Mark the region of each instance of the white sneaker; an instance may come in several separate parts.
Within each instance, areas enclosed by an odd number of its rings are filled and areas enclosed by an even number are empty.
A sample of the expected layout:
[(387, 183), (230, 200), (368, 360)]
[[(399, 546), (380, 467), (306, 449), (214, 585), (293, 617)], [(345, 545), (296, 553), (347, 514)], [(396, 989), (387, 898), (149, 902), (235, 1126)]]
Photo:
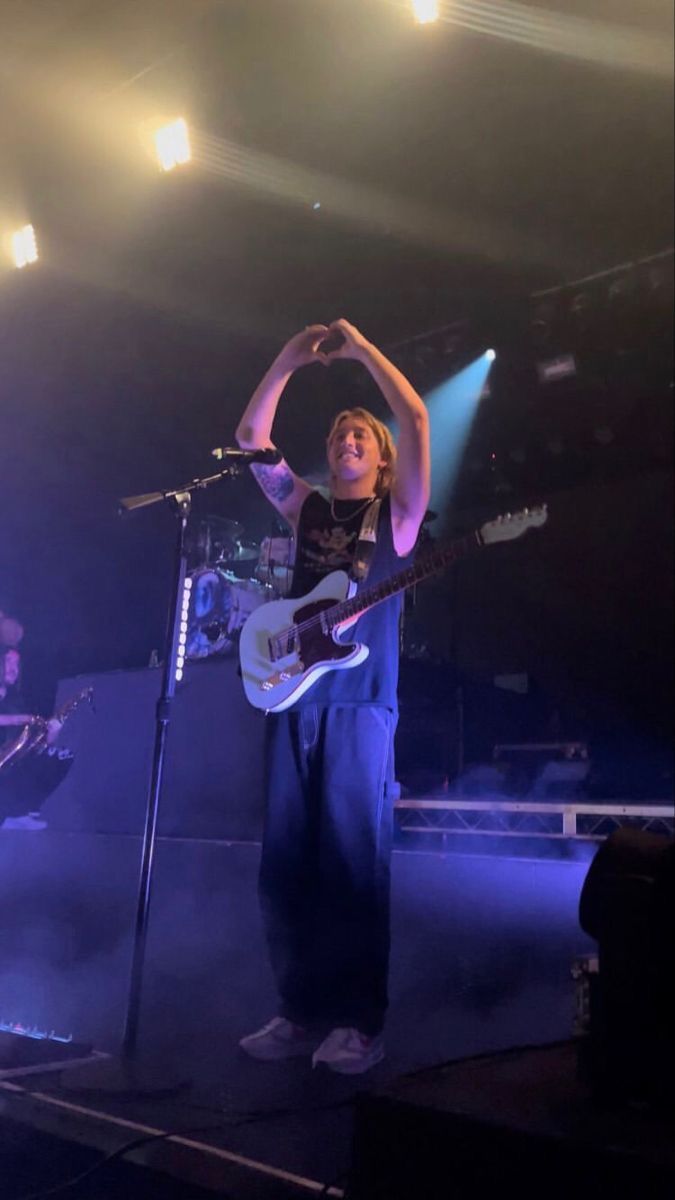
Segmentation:
[(258, 1031), (244, 1037), (239, 1041), (239, 1045), (247, 1054), (256, 1059), (264, 1061), (274, 1061), (311, 1055), (316, 1043), (316, 1038), (311, 1038), (307, 1030), (281, 1017), (275, 1017)]
[(360, 1074), (366, 1072), (384, 1058), (384, 1043), (382, 1035), (371, 1037), (362, 1034), (354, 1028), (335, 1028), (314, 1052), (312, 1060), (314, 1068), (321, 1062), (331, 1070), (343, 1074)]

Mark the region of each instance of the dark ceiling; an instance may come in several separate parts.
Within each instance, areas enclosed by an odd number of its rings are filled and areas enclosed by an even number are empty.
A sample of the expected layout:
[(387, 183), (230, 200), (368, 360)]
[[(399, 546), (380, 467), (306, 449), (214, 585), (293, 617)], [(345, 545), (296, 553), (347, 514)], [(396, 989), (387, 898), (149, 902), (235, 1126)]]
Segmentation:
[[(377, 0), (125, 0), (57, 0), (48, 4), (4, 0), (2, 63), (4, 101), (3, 207), (22, 209), (39, 229), (44, 259), (62, 272), (105, 288), (121, 288), (145, 302), (217, 322), (232, 333), (281, 332), (346, 310), (380, 338), (404, 336), (461, 315), (470, 295), (531, 290), (661, 250), (672, 242), (671, 83), (667, 49), (672, 25), (671, 5), (662, 0), (634, 4), (596, 0), (578, 3), (531, 5), (441, 4), (446, 20), (425, 28), (413, 24), (409, 4)], [(194, 130), (196, 160), (181, 176), (159, 177), (141, 148), (137, 129), (148, 118), (184, 112)], [(611, 60), (618, 29), (635, 37), (640, 66), (627, 65), (624, 42)], [(546, 50), (510, 40), (514, 31), (532, 37), (547, 15)], [(574, 26), (575, 15), (605, 22), (600, 43), (608, 62), (598, 62), (592, 25)], [(487, 9), (486, 32), (475, 32), (455, 22)], [(515, 14), (509, 21), (489, 19), (489, 10)]]

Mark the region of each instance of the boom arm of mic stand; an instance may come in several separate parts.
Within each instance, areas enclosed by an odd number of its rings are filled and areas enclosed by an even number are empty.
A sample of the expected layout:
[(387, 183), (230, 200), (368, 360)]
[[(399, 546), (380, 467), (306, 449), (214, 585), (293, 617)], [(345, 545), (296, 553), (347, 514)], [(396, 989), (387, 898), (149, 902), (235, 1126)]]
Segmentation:
[(205, 488), (224, 478), (242, 474), (247, 464), (243, 462), (232, 462), (216, 473), (207, 477), (197, 478), (176, 489), (135, 495), (121, 498), (118, 503), (118, 515), (124, 515), (137, 509), (155, 504), (164, 501), (176, 500), (181, 496), (194, 490)]

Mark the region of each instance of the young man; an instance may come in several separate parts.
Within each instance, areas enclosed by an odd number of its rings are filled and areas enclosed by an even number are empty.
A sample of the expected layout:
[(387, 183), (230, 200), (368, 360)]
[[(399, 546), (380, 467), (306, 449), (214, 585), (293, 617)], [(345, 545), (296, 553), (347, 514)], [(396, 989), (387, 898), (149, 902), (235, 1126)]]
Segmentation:
[[(369, 646), (369, 657), (353, 669), (327, 671), (288, 711), (268, 716), (267, 811), (260, 874), (260, 898), (271, 960), (281, 1000), (280, 1015), (239, 1043), (250, 1056), (269, 1061), (305, 1054), (339, 1073), (357, 1074), (369, 1069), (384, 1056), (382, 1032), (386, 1007), (389, 946), (389, 873), (392, 823), (393, 739), (397, 717), (398, 635), (400, 597), (392, 597), (363, 615), (346, 636)], [(368, 586), (390, 577), (409, 563), (428, 502), (430, 482), (428, 416), (422, 400), (398, 369), (352, 325), (342, 319), (329, 326), (312, 325), (291, 339), (276, 358), (250, 400), (235, 435), (243, 449), (272, 448), (271, 432), (278, 403), (291, 374), (304, 365), (348, 358), (361, 363), (371, 375), (391, 409), (399, 430), (397, 448), (385, 426), (363, 408), (345, 410), (336, 418), (327, 441), (330, 499), (295, 475), (284, 460), (274, 466), (251, 467), (266, 496), (292, 528), (297, 544), (292, 596), (304, 596), (327, 572), (351, 569), (364, 517), (375, 497), (381, 499), (374, 550), (367, 573)]]

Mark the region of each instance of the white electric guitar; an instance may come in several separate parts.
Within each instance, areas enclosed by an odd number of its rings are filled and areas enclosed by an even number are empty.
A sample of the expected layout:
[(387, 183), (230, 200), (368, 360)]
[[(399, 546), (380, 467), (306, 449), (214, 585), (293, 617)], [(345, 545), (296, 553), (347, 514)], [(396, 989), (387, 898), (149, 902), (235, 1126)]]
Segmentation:
[(370, 608), (446, 567), (474, 548), (517, 539), (530, 529), (542, 526), (547, 521), (547, 509), (546, 505), (499, 517), (483, 525), (479, 530), (444, 547), (435, 547), (408, 568), (380, 583), (352, 594), (353, 585), (344, 571), (336, 571), (324, 577), (314, 589), (303, 597), (269, 602), (260, 606), (251, 613), (241, 631), (239, 648), (242, 679), (247, 698), (254, 707), (270, 712), (280, 712), (290, 707), (328, 670), (355, 668), (367, 658), (369, 651), (365, 644), (341, 642), (341, 634)]

